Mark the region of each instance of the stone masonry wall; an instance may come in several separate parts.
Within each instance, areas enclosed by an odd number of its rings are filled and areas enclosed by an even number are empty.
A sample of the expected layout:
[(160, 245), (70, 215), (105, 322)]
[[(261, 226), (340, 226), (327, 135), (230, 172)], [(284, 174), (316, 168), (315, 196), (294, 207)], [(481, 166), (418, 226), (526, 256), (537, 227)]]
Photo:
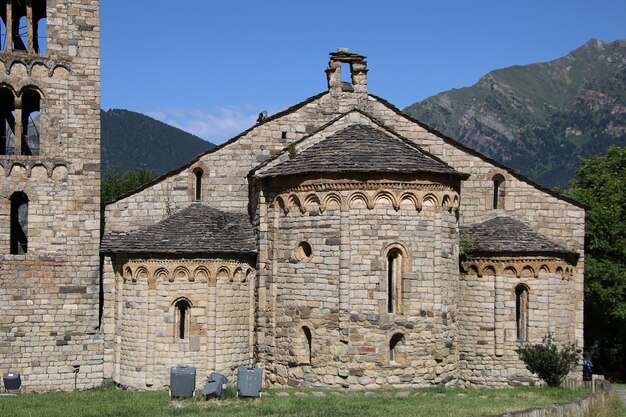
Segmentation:
[[(261, 252), (267, 243), (272, 271), (266, 284), (268, 291), (267, 317), (262, 317), (265, 345), (261, 357), (265, 364), (270, 382), (282, 385), (338, 386), (371, 388), (394, 385), (421, 385), (450, 382), (456, 379), (457, 369), (456, 315), (458, 270), (457, 224), (454, 213), (427, 203), (420, 212), (416, 208), (414, 202), (404, 201), (398, 210), (394, 209), (390, 200), (374, 191), (337, 191), (340, 203), (335, 200), (324, 207), (311, 201), (303, 211), (294, 206), (288, 206), (288, 213), (278, 204), (268, 210), (269, 240), (261, 243)], [(390, 248), (400, 248), (403, 252), (401, 313), (387, 313), (387, 253)], [(297, 246), (304, 241), (311, 245), (312, 251), (311, 259), (300, 259)], [(390, 358), (390, 339), (395, 335), (402, 335), (403, 339), (396, 348), (396, 358)], [(311, 331), (311, 351), (309, 360), (308, 345), (303, 325)], [(306, 195), (300, 195), (298, 201), (307, 201)], [(329, 196), (320, 196), (319, 201), (327, 201)], [(372, 206), (360, 197), (365, 195)], [(287, 195), (284, 200), (297, 201)]]
[[(193, 171), (197, 166), (204, 170), (202, 198), (219, 209), (241, 211), (250, 210), (257, 222), (261, 243), (258, 262), (259, 284), (259, 326), (268, 330), (256, 335), (260, 355), (269, 363), (275, 359), (271, 350), (278, 349), (276, 336), (287, 337), (284, 329), (274, 333), (276, 307), (272, 298), (274, 293), (278, 300), (287, 293), (279, 293), (277, 265), (272, 262), (276, 248), (265, 241), (273, 241), (272, 231), (278, 227), (272, 213), (273, 198), (263, 191), (260, 195), (261, 204), (257, 207), (255, 189), (252, 194), (246, 176), (250, 170), (304, 136), (351, 110), (358, 109), (368, 117), (411, 140), (460, 171), (471, 175), (461, 183), (460, 194), (461, 201), (452, 205), (458, 207), (458, 224), (467, 225), (482, 221), (504, 211), (527, 223), (537, 231), (555, 242), (581, 254), (569, 277), (568, 297), (560, 298), (565, 310), (572, 312), (572, 322), (555, 329), (561, 342), (572, 339), (582, 347), (583, 327), (583, 270), (584, 210), (526, 181), (521, 177), (454, 143), (428, 131), (374, 96), (367, 96), (361, 87), (353, 92), (332, 89), (326, 94), (318, 96), (249, 130), (237, 139), (208, 154), (150, 187), (107, 206), (106, 213), (106, 230), (120, 232), (133, 230), (158, 221), (193, 202)], [(443, 310), (432, 309), (433, 321), (450, 321), (456, 327), (455, 298), (443, 291), (438, 295)], [(338, 308), (339, 322), (338, 337), (344, 340), (349, 328), (348, 299), (344, 297)], [(348, 270), (359, 267), (345, 254), (343, 259), (339, 259), (339, 288), (349, 289)], [(458, 291), (458, 302), (469, 310), (491, 308), (477, 302), (468, 286), (468, 294)], [(502, 208), (492, 209), (494, 175), (504, 176), (501, 192), (504, 201)], [(435, 265), (435, 272), (445, 280), (443, 274), (458, 273), (458, 261), (444, 260), (445, 265)], [(482, 341), (481, 335), (475, 335), (468, 330), (468, 345)], [(435, 257), (447, 250), (442, 240), (435, 245)], [(330, 314), (320, 319), (325, 327), (335, 320), (329, 306)], [(341, 237), (342, 245), (350, 243), (350, 233), (346, 227)], [(443, 342), (444, 348), (453, 351), (459, 347), (454, 343)], [(435, 361), (430, 369), (445, 369), (440, 376), (449, 370)], [(363, 298), (362, 308), (369, 309), (372, 301)], [(453, 340), (452, 332), (442, 340)], [(328, 267), (335, 267), (333, 256)], [(314, 384), (314, 377), (310, 376), (308, 382)], [(370, 294), (360, 291), (359, 297)], [(424, 309), (427, 318), (430, 310)], [(497, 378), (488, 374), (485, 378)], [(446, 352), (438, 347), (435, 351)], [(332, 288), (330, 283), (323, 288)], [(441, 221), (440, 227), (448, 223)]]
[[(0, 249), (0, 352), (0, 372), (15, 371), (21, 372), (24, 390), (68, 390), (74, 388), (74, 371), (78, 369), (77, 388), (88, 388), (101, 384), (103, 368), (102, 358), (103, 340), (99, 327), (100, 139), (99, 3), (93, 0), (48, 1), (47, 12), (47, 54), (0, 51), (0, 83), (20, 100), (25, 91), (36, 91), (40, 96), (40, 155), (0, 155)], [(10, 255), (10, 198), (16, 191), (28, 195), (28, 252), (23, 255)]]
[(229, 211), (246, 211), (249, 203), (249, 193), (247, 177), (249, 171), (259, 164), (286, 147), (292, 142), (301, 138), (308, 132), (312, 132), (338, 115), (337, 111), (328, 102), (333, 101), (327, 94), (293, 112), (254, 127), (237, 140), (201, 157), (199, 161), (190, 165), (180, 172), (164, 179), (153, 186), (107, 206), (106, 211), (106, 231), (130, 231), (160, 221), (170, 213), (178, 211), (193, 202), (194, 169), (200, 167), (204, 170), (202, 199), (218, 209)]
[[(113, 270), (116, 282), (113, 298), (116, 308), (114, 316), (105, 319), (112, 322), (114, 333), (113, 346), (107, 350), (107, 360), (114, 364), (110, 377), (120, 384), (137, 389), (162, 389), (169, 386), (170, 370), (172, 366), (183, 365), (196, 367), (197, 386), (201, 388), (209, 372), (218, 371), (232, 378), (237, 367), (250, 365), (252, 355), (251, 337), (253, 333), (250, 317), (254, 307), (254, 271), (248, 263), (222, 259), (170, 259), (159, 257), (115, 259)], [(180, 318), (176, 303), (181, 300), (187, 300), (192, 307), (187, 313), (184, 338), (180, 339)]]
[(460, 146), (456, 146), (421, 127), (376, 99), (370, 97), (370, 113), (388, 126), (462, 172), (470, 174), (470, 178), (462, 182), (460, 220), (460, 225), (469, 225), (483, 221), (500, 212), (491, 208), (493, 193), (493, 177), (500, 173), (505, 179), (503, 186), (505, 212), (527, 223), (541, 234), (581, 255), (573, 271), (572, 282), (574, 292), (568, 307), (575, 312), (575, 341), (579, 348), (583, 346), (584, 218), (584, 209), (548, 193), (484, 159), (466, 151)]
[(488, 275), (462, 274), (459, 291), (462, 295), (458, 315), (459, 329), (461, 378), (467, 385), (488, 386), (502, 386), (534, 383), (536, 379), (526, 369), (524, 364), (519, 360), (516, 349), (527, 342), (517, 341), (516, 326), (516, 303), (515, 288), (522, 283), (529, 289), (528, 314), (528, 343), (539, 343), (548, 333), (552, 333), (560, 344), (575, 342), (574, 331), (576, 318), (571, 306), (571, 300), (575, 293), (575, 286), (572, 280), (555, 273), (540, 272), (535, 276), (522, 274), (519, 278), (514, 275)]

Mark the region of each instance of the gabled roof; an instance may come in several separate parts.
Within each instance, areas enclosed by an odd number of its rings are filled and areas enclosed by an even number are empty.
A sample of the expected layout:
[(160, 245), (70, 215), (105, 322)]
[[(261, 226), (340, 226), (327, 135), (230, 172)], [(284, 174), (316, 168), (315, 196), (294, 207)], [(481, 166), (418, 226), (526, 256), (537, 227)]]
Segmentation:
[(257, 252), (256, 240), (253, 228), (247, 214), (241, 213), (224, 212), (201, 203), (195, 203), (160, 222), (130, 234), (105, 234), (102, 240), (101, 249), (102, 253), (150, 253), (187, 254), (191, 253), (206, 254), (253, 254)]
[(258, 174), (259, 177), (268, 177), (312, 173), (355, 172), (379, 172), (420, 173), (427, 172), (457, 175), (462, 175), (450, 166), (427, 155), (410, 141), (396, 138), (372, 126), (361, 124), (355, 124), (347, 127), (319, 142), (305, 149), (293, 157)]
[(328, 94), (328, 91), (325, 91), (308, 98), (284, 110), (270, 116), (259, 122), (225, 142), (210, 149), (198, 155), (188, 162), (175, 169), (170, 171), (139, 187), (104, 203), (105, 206), (116, 202), (147, 189), (169, 177), (177, 174), (188, 168), (197, 162), (206, 155), (214, 153), (235, 142), (249, 133), (256, 128), (286, 115), (290, 114)]
[(502, 215), (480, 223), (468, 226), (462, 226), (460, 230), (461, 240), (467, 241), (469, 245), (468, 252), (472, 255), (477, 256), (490, 254), (495, 255), (515, 254), (522, 255), (540, 255), (544, 256), (551, 255), (577, 257), (577, 253), (553, 242), (540, 234), (524, 223), (514, 218)]
[[(494, 160), (450, 137), (406, 114), (392, 104), (382, 98), (372, 94), (367, 95), (376, 100), (395, 113), (416, 124), (423, 128), (430, 133), (436, 135), (451, 145), (461, 150), (479, 158), (493, 165), (505, 170), (515, 177), (560, 200), (565, 201), (578, 207), (585, 209), (585, 205), (569, 197), (563, 195), (537, 183), (503, 164)], [(197, 162), (204, 156), (216, 152), (229, 145), (235, 142), (256, 128), (264, 124), (275, 120), (286, 115), (290, 114), (328, 94), (328, 91), (324, 91), (267, 118), (222, 144), (210, 149), (196, 157), (187, 163), (174, 170), (168, 172), (160, 176), (154, 180), (136, 189), (122, 195), (108, 202), (105, 202), (106, 205), (119, 201), (127, 197), (142, 191), (158, 183), (171, 176), (178, 174)], [(259, 166), (250, 173), (253, 173), (262, 166)]]

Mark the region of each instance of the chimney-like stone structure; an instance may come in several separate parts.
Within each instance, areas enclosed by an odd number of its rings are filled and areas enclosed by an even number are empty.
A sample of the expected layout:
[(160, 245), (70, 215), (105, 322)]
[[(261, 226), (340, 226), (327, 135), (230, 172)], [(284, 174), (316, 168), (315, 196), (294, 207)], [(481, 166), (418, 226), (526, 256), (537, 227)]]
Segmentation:
[[(341, 48), (334, 52), (330, 53), (329, 67), (326, 70), (329, 91), (333, 92), (344, 91), (367, 94), (367, 66), (366, 57), (362, 55), (351, 53), (346, 49)], [(351, 74), (351, 84), (346, 83), (341, 81), (341, 71), (343, 63), (349, 63)]]

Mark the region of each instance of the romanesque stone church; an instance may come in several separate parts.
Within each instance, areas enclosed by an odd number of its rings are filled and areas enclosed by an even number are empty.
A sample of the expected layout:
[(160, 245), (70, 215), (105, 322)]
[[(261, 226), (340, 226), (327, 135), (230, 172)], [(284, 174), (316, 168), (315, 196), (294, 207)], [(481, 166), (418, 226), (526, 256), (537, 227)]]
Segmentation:
[[(73, 386), (75, 371), (83, 388), (109, 380), (137, 389), (162, 389), (169, 384), (169, 367), (182, 364), (197, 367), (198, 383), (214, 370), (232, 377), (240, 366), (263, 366), (266, 384), (362, 388), (439, 385), (472, 386), (506, 386), (534, 381), (517, 356), (515, 348), (551, 333), (559, 343), (583, 343), (583, 260), (584, 210), (581, 205), (534, 182), (408, 116), (383, 99), (368, 92), (366, 57), (343, 50), (331, 53), (326, 74), (328, 89), (270, 117), (262, 117), (248, 130), (147, 185), (106, 204), (100, 229), (99, 192), (99, 115), (98, 4), (89, 0), (48, 2), (48, 54), (43, 56), (28, 40), (28, 51), (1, 50), (0, 98), (5, 124), (4, 144), (21, 143), (21, 149), (4, 145), (0, 161), (6, 175), (0, 177), (1, 206), (0, 303), (0, 370), (18, 369), (31, 389), (67, 389)], [(35, 156), (21, 117), (6, 116), (31, 111), (34, 94), (42, 125)], [(10, 2), (2, 19), (10, 22)], [(351, 82), (342, 82), (342, 72), (349, 72)]]

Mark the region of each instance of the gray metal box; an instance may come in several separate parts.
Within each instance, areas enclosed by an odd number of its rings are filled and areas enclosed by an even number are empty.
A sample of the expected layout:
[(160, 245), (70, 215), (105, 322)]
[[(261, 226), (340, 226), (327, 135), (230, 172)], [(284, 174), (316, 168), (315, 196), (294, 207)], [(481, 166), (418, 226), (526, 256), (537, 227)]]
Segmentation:
[(195, 395), (196, 369), (195, 367), (179, 366), (171, 367), (170, 374), (170, 397), (190, 397)]
[(218, 397), (221, 401), (226, 399), (227, 378), (222, 374), (215, 372), (210, 374), (205, 385), (202, 390), (202, 395), (207, 399), (211, 397)]
[(5, 390), (9, 391), (10, 390), (19, 391), (21, 387), (21, 377), (19, 373), (15, 372), (11, 373), (7, 373), (3, 375), (3, 383)]
[(240, 397), (261, 397), (262, 377), (262, 368), (249, 368), (244, 367), (238, 368), (237, 377), (237, 395)]

